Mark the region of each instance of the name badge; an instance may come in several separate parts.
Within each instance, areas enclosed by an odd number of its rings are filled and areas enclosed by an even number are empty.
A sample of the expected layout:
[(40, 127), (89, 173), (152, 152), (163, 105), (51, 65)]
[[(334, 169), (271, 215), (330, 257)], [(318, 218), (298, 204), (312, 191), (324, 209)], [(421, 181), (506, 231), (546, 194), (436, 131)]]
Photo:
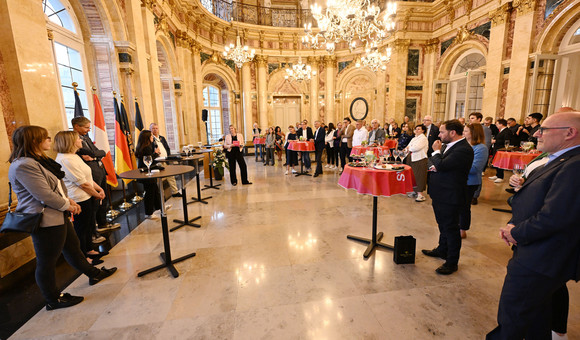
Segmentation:
[(234, 141), (233, 140), (232, 145), (238, 147), (236, 146), (240, 146), (240, 142), (238, 141)]

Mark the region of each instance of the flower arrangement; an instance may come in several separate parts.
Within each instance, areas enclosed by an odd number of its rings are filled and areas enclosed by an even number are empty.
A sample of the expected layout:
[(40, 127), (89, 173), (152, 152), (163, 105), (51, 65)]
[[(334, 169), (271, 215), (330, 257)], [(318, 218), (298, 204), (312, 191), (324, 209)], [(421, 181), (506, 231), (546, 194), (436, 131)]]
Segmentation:
[(224, 167), (229, 169), (229, 165), (226, 161), (226, 156), (224, 152), (223, 147), (217, 147), (213, 153), (213, 160), (211, 164), (215, 169), (217, 169), (222, 176), (224, 175)]
[(300, 141), (304, 141), (306, 139), (302, 136), (300, 136), (299, 139)]
[(368, 141), (365, 140), (361, 142), (361, 144), (364, 148), (365, 145), (366, 147), (368, 143)]

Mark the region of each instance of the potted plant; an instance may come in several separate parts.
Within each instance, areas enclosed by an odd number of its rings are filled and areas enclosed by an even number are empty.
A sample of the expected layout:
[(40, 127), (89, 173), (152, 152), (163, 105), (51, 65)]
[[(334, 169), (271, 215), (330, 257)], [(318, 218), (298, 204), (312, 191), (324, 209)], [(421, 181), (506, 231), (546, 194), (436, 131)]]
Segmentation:
[(214, 170), (215, 179), (217, 180), (221, 180), (223, 178), (224, 174), (224, 167), (229, 169), (229, 165), (226, 161), (225, 151), (224, 153), (223, 147), (217, 147), (213, 153), (213, 160), (211, 164)]

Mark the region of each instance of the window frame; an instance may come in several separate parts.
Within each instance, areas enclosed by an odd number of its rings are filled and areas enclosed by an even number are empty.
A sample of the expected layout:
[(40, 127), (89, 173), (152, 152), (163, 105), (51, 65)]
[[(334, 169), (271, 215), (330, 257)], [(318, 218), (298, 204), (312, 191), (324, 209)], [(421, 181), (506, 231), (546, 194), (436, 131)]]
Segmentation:
[[(206, 132), (211, 145), (217, 141), (224, 136), (223, 125), (222, 97), (222, 90), (218, 86), (211, 84), (204, 84), (202, 91), (202, 97), (204, 97), (204, 92), (208, 91), (207, 92), (207, 106), (204, 98), (204, 109), (208, 110), (208, 115), (206, 125)], [(212, 101), (210, 96), (211, 88), (217, 90), (218, 106), (212, 106)], [(216, 131), (213, 117), (212, 112), (218, 111), (219, 122), (217, 126), (219, 127), (219, 133), (216, 135), (212, 132)]]

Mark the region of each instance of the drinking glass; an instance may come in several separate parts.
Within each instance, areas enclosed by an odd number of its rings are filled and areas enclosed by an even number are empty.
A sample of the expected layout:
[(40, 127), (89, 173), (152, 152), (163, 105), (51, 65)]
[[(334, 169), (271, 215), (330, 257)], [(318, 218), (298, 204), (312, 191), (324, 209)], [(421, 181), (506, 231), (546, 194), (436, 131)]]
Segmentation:
[(202, 146), (202, 142), (200, 142), (202, 141), (198, 142), (198, 146), (201, 150)]
[(151, 172), (150, 167), (152, 163), (152, 156), (148, 155), (150, 156), (144, 156), (143, 159), (144, 164), (147, 166), (148, 170), (147, 176), (151, 176), (152, 175)]
[(507, 152), (508, 149), (510, 144), (510, 140), (505, 140), (504, 145)]
[(522, 178), (525, 171), (526, 165), (524, 164), (514, 164), (513, 172), (517, 177)]

